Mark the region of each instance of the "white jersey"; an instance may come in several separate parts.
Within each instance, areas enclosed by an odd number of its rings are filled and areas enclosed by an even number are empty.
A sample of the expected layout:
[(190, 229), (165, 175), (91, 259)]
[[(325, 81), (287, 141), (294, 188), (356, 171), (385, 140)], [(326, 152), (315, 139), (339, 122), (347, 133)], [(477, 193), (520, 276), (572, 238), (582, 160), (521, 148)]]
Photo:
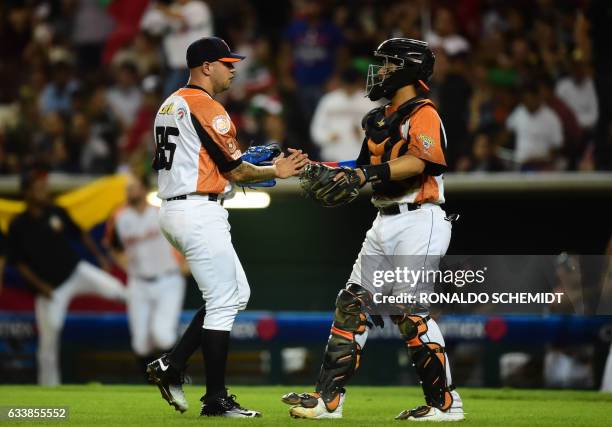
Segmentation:
[(128, 259), (127, 273), (131, 277), (146, 278), (152, 278), (171, 273), (180, 271), (180, 265), (177, 257), (177, 253), (163, 236), (160, 230), (158, 216), (158, 208), (148, 205), (142, 213), (131, 207), (127, 206), (117, 211), (110, 221), (107, 228), (107, 241), (112, 247), (124, 249)]
[(154, 124), (154, 131), (156, 147), (154, 166), (158, 171), (158, 196), (163, 199), (194, 193), (223, 193), (229, 189), (229, 183), (221, 174), (233, 169), (241, 163), (241, 155), (236, 138), (236, 129), (225, 109), (201, 88), (189, 85), (178, 90), (164, 101), (157, 113)]

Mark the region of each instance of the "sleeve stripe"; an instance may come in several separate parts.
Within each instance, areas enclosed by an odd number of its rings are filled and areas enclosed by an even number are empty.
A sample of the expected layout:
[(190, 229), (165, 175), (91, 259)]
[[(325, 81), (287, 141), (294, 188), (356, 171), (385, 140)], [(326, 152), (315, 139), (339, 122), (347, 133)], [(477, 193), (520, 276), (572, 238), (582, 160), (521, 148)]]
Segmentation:
[(201, 142), (204, 147), (211, 157), (214, 162), (217, 166), (220, 172), (228, 172), (239, 166), (242, 162), (241, 157), (235, 160), (227, 159), (225, 155), (221, 149), (204, 129), (195, 115), (191, 112), (191, 120)]

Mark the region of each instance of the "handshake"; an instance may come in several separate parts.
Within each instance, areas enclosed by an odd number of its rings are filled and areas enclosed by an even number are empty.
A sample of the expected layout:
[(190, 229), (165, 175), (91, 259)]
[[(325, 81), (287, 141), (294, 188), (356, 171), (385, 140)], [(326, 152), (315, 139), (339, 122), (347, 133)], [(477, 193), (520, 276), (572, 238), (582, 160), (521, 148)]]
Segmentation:
[[(306, 195), (325, 207), (337, 207), (352, 202), (357, 196), (364, 180), (359, 174), (359, 170), (347, 166), (333, 167), (323, 164), (310, 162), (302, 168), (299, 177), (301, 187)], [(249, 147), (242, 156), (242, 160), (257, 166), (267, 166), (277, 161), (289, 160), (293, 157), (305, 156), (298, 150), (290, 150), (290, 156), (285, 159), (281, 153), (281, 147), (277, 144), (269, 144)], [(253, 183), (238, 183), (239, 186), (252, 188), (257, 187), (272, 187), (276, 185), (276, 179), (267, 180)]]
[[(303, 167), (303, 163), (307, 160), (307, 155), (303, 154), (300, 150), (289, 149), (290, 155), (285, 158), (279, 145), (274, 143), (263, 145), (249, 147), (241, 157), (243, 161), (258, 166), (270, 166), (276, 164), (281, 174), (280, 177), (288, 177), (295, 174), (294, 170), (297, 162), (300, 169)], [(263, 181), (244, 183), (238, 183), (238, 185), (244, 188), (265, 187), (272, 187), (276, 185), (276, 180), (272, 178)]]

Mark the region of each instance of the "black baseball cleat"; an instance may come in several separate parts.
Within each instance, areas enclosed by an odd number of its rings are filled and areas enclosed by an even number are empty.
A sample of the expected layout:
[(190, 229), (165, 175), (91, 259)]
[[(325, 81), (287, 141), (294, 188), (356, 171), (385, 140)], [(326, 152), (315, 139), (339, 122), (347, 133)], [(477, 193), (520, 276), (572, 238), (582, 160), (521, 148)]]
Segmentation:
[(188, 410), (188, 404), (182, 386), (185, 381), (184, 373), (180, 372), (170, 365), (167, 355), (163, 356), (147, 365), (147, 372), (150, 382), (159, 388), (162, 398), (177, 410), (183, 413)]
[(235, 400), (237, 396), (233, 395), (227, 395), (227, 389), (224, 392), (211, 396), (206, 395), (201, 398), (202, 404), (200, 415), (203, 416), (218, 416), (232, 418), (247, 418), (262, 417), (261, 413), (256, 411), (247, 409), (243, 407)]

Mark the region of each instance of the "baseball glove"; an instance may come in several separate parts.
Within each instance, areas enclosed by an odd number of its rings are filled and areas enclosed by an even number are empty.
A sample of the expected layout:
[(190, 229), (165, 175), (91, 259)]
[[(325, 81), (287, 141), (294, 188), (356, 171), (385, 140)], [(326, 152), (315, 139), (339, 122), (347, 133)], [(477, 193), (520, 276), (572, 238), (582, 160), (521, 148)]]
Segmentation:
[(253, 146), (249, 147), (242, 155), (242, 160), (250, 163), (256, 165), (271, 164), (272, 159), (280, 155), (281, 151), (279, 144), (272, 143), (267, 145)]
[[(281, 149), (279, 145), (275, 143), (271, 143), (266, 145), (254, 146), (249, 147), (241, 156), (242, 160), (258, 166), (271, 165), (274, 158), (281, 154)], [(271, 179), (269, 180), (246, 184), (238, 183), (241, 188), (272, 187), (276, 185), (276, 179)]]
[[(347, 204), (353, 201), (358, 196), (360, 187), (360, 181), (359, 177), (354, 169), (347, 167), (331, 167), (321, 164), (312, 163), (305, 166), (300, 176), (300, 184), (306, 195), (325, 207), (335, 207)], [(344, 173), (343, 177), (336, 181), (333, 179), (340, 173)]]

